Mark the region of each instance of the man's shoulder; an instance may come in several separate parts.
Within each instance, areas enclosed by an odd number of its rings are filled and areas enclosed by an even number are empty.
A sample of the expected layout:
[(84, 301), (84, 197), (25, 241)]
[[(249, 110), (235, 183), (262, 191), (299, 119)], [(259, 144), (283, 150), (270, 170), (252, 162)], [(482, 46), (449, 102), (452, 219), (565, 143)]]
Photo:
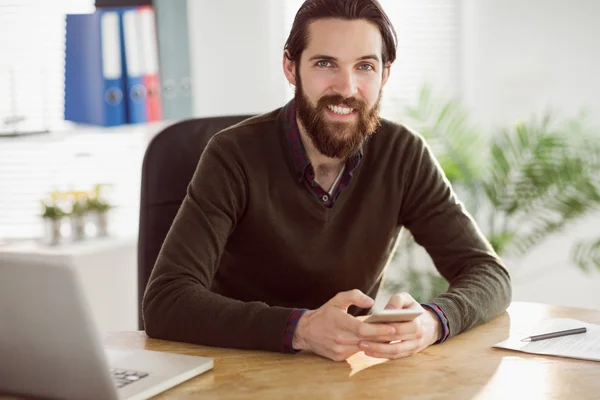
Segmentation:
[(417, 146), (421, 146), (425, 144), (425, 139), (418, 131), (405, 123), (392, 121), (384, 118), (380, 118), (380, 125), (373, 138), (377, 138), (380, 144), (387, 147), (392, 146), (408, 147)]
[(279, 131), (281, 124), (280, 116), (281, 112), (281, 107), (272, 111), (250, 117), (220, 131), (214, 135), (214, 139), (220, 143), (226, 145), (239, 144), (240, 141), (247, 143), (250, 142), (257, 142)]

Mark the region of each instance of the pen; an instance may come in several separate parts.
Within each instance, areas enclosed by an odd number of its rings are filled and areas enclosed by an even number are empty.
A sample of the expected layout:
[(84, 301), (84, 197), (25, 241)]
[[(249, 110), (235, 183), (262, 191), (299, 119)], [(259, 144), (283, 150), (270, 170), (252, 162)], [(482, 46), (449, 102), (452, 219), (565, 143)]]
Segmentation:
[(553, 338), (576, 334), (584, 333), (588, 330), (584, 327), (580, 328), (572, 329), (549, 333), (531, 336), (526, 338), (522, 339), (523, 342), (529, 342), (548, 339)]

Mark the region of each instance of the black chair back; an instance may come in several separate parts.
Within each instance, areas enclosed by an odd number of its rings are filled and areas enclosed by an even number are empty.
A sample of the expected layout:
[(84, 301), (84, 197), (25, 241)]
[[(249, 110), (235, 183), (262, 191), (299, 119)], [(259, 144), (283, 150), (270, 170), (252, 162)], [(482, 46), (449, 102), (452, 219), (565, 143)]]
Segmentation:
[(181, 121), (167, 127), (153, 138), (146, 149), (142, 167), (138, 247), (138, 301), (139, 329), (143, 330), (142, 299), (151, 273), (162, 245), (170, 227), (186, 194), (187, 188), (204, 148), (212, 136), (224, 129), (252, 116), (232, 116), (192, 119)]

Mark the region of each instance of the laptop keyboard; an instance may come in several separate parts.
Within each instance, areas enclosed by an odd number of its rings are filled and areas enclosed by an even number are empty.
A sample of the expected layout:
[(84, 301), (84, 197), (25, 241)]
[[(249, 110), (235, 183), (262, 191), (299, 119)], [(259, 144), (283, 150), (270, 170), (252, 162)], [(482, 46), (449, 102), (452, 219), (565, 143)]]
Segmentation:
[(149, 375), (147, 373), (143, 372), (113, 368), (111, 371), (112, 376), (117, 388), (121, 388), (127, 385), (138, 381)]

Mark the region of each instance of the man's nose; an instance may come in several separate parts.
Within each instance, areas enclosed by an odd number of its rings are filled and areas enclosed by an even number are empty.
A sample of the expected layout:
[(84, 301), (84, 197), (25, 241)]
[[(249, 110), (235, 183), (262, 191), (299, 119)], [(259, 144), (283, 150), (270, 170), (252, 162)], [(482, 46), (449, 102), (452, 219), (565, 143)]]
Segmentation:
[(339, 70), (336, 75), (334, 84), (332, 88), (336, 93), (344, 97), (344, 98), (348, 98), (356, 95), (358, 90), (356, 77), (353, 71), (343, 70)]

